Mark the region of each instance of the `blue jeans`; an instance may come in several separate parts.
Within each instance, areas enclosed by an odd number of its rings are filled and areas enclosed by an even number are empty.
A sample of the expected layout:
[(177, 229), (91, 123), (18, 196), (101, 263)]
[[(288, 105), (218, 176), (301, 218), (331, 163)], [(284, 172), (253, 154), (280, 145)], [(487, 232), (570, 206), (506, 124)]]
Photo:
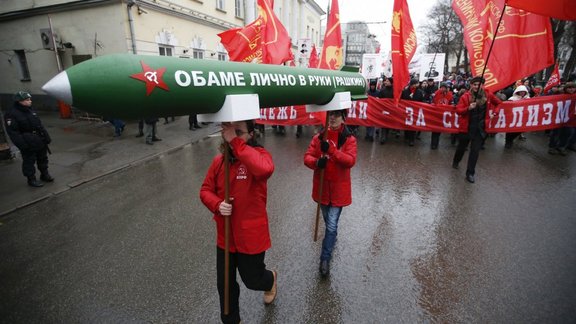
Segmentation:
[(321, 209), (324, 221), (325, 221), (325, 233), (322, 245), (321, 261), (329, 261), (336, 241), (338, 224), (339, 218), (342, 211), (342, 207), (337, 207), (329, 205), (325, 205), (321, 204)]

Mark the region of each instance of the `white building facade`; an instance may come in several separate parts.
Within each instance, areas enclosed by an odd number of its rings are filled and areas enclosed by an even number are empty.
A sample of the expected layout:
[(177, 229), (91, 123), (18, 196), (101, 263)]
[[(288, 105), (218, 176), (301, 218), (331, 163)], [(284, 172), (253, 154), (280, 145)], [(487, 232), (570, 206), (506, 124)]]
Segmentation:
[[(0, 9), (0, 68), (3, 76), (0, 80), (0, 109), (12, 103), (12, 94), (20, 90), (28, 91), (35, 96), (35, 108), (56, 107), (56, 102), (41, 91), (41, 87), (61, 70), (91, 58), (114, 53), (133, 53), (141, 55), (162, 55), (199, 59), (228, 60), (228, 56), (217, 34), (232, 28), (241, 27), (253, 21), (258, 16), (256, 0), (60, 0), (3, 0)], [(291, 37), (295, 52), (299, 39), (308, 38), (317, 44), (320, 38), (320, 21), (325, 12), (312, 0), (276, 0), (274, 10)]]

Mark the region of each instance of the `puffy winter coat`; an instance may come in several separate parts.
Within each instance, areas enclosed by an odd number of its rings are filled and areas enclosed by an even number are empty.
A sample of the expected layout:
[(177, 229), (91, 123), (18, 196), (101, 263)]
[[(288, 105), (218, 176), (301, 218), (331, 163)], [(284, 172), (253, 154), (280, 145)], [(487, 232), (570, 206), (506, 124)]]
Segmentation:
[(18, 148), (21, 151), (38, 151), (44, 149), (51, 141), (50, 137), (36, 113), (31, 108), (15, 103), (14, 107), (6, 112), (4, 118), (8, 135), (12, 141)]
[[(254, 147), (247, 145), (245, 141), (239, 138), (234, 138), (230, 143), (234, 158), (230, 164), (229, 179), (229, 193), (232, 206), (232, 215), (230, 215), (230, 253), (238, 252), (246, 254), (256, 254), (266, 251), (271, 245), (266, 207), (267, 199), (267, 181), (274, 171), (274, 166), (271, 155), (262, 147)], [(213, 159), (200, 190), (200, 199), (212, 213), (217, 226), (217, 246), (223, 249), (225, 248), (225, 232), (224, 217), (219, 212), (219, 206), (225, 197), (225, 168), (224, 157), (221, 153)]]
[[(356, 139), (344, 125), (338, 133), (338, 142), (329, 144), (334, 148), (331, 149), (332, 153), (328, 153), (329, 158), (327, 164), (324, 177), (321, 203), (325, 205), (331, 204), (332, 206), (341, 207), (350, 205), (352, 201), (351, 192), (351, 185), (350, 170), (355, 165), (357, 154), (357, 144)], [(304, 156), (304, 164), (314, 171), (312, 195), (313, 200), (319, 202), (320, 169), (317, 167), (316, 163), (322, 154), (320, 147), (320, 143), (319, 132), (312, 140)]]
[[(459, 126), (459, 133), (467, 133), (469, 130), (469, 125), (470, 113), (474, 111), (468, 111), (470, 104), (474, 101), (472, 93), (468, 91), (462, 95), (462, 96), (459, 100), (456, 109), (457, 113), (460, 115)], [(486, 108), (484, 119), (486, 125), (489, 120), (489, 113), (491, 110), (493, 114), (498, 114), (500, 109), (498, 106), (502, 101), (494, 95), (486, 90), (485, 91), (487, 97)]]

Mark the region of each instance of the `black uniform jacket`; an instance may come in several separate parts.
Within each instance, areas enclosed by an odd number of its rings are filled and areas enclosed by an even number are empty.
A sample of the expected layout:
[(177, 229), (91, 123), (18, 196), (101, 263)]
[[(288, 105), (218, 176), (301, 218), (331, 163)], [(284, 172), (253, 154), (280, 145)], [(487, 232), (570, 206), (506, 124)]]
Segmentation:
[(20, 151), (38, 151), (44, 149), (51, 141), (50, 137), (36, 113), (31, 108), (15, 103), (14, 107), (6, 112), (4, 118), (6, 125), (7, 132), (14, 145), (16, 145)]

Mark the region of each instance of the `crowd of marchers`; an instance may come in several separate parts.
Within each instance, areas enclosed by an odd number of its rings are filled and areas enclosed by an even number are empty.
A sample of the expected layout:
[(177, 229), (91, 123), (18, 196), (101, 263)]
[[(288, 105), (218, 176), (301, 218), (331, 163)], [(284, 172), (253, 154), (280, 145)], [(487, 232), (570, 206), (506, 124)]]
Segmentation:
[[(464, 73), (458, 74), (453, 73), (445, 75), (442, 82), (437, 82), (432, 78), (422, 81), (413, 78), (402, 91), (400, 99), (435, 104), (451, 105), (458, 106), (463, 95), (470, 90), (472, 77)], [(543, 85), (538, 84), (534, 77), (528, 77), (518, 81), (501, 90), (496, 91), (493, 95), (501, 101), (513, 101), (536, 97), (563, 94), (575, 94), (576, 74), (572, 76), (558, 85), (551, 86), (545, 92)], [(576, 129), (572, 127), (564, 127), (545, 131), (549, 137), (548, 154), (565, 156), (570, 151), (576, 151)], [(367, 95), (380, 98), (394, 98), (393, 89), (393, 77), (382, 76), (381, 78), (370, 80)], [(372, 142), (376, 141), (383, 145), (392, 138), (401, 138), (401, 131), (383, 128), (365, 127), (364, 140)], [(414, 146), (418, 140), (423, 139), (420, 131), (404, 131), (403, 138), (408, 146)], [(527, 138), (521, 133), (506, 133), (505, 138), (505, 148), (511, 149), (517, 139), (523, 141)], [(439, 148), (441, 133), (432, 132), (430, 139), (430, 148), (434, 150)], [(363, 127), (350, 125), (348, 126), (356, 137), (360, 136)], [(279, 134), (285, 134), (285, 126), (273, 126), (274, 131)], [(459, 137), (455, 134), (449, 134), (451, 145), (456, 145)], [(302, 126), (297, 126), (296, 136), (300, 137), (302, 130)], [(486, 137), (493, 137), (497, 134), (490, 133)], [(483, 148), (485, 140), (481, 143)]]

